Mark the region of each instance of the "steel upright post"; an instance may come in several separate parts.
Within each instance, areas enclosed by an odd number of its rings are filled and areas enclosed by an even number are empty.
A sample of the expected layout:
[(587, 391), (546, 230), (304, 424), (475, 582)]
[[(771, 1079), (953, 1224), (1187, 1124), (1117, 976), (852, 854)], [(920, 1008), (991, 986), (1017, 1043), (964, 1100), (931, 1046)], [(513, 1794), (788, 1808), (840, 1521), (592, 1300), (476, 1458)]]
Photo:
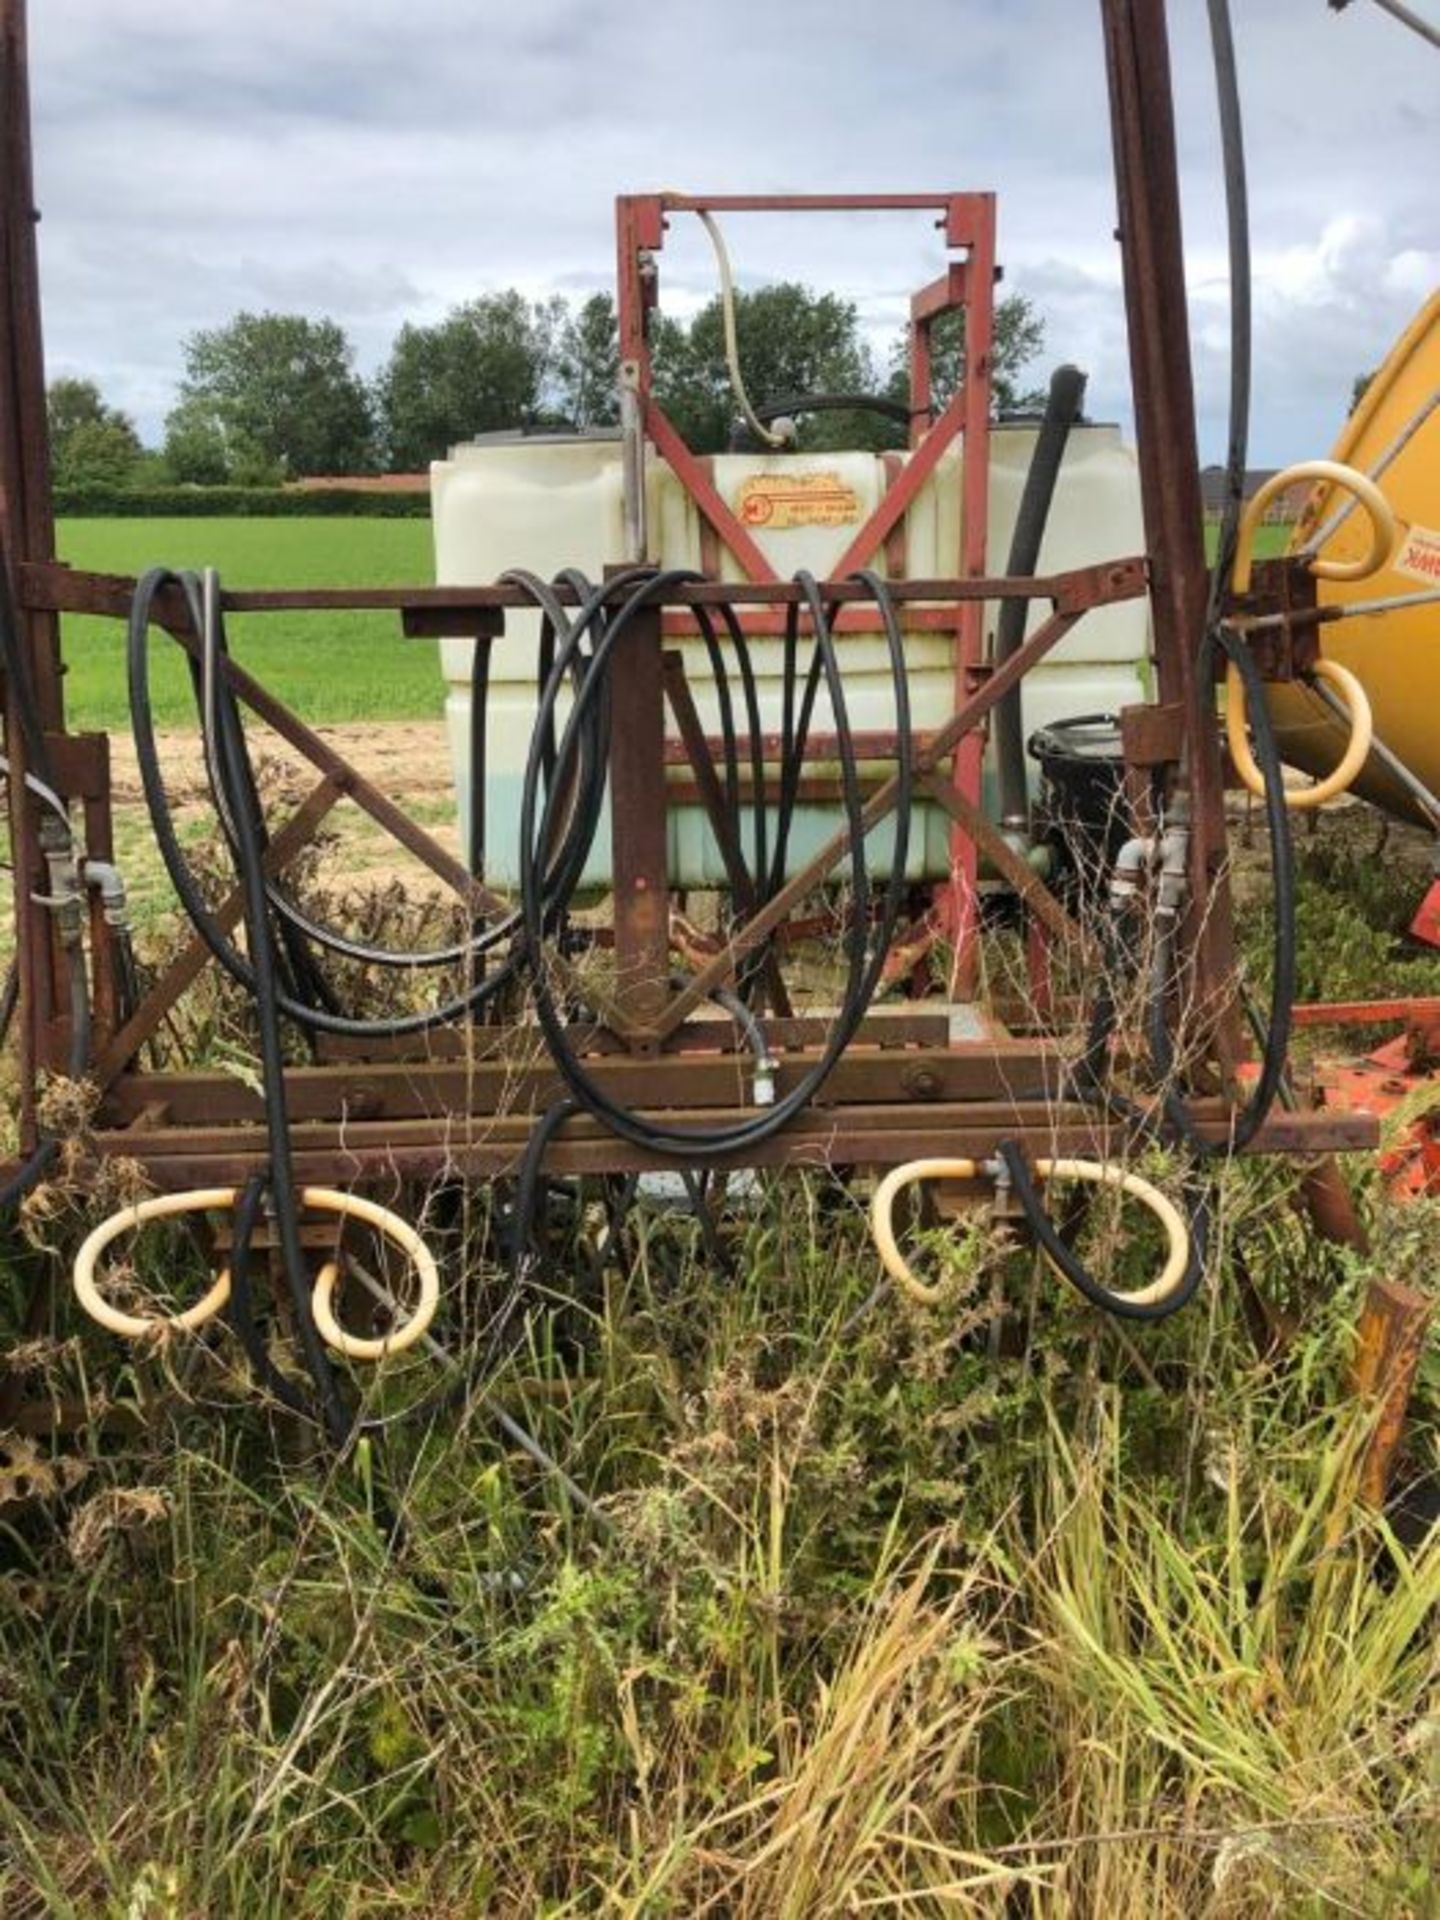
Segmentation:
[[(15, 583), (21, 562), (52, 560), (55, 552), (39, 292), (28, 86), (25, 0), (0, 0), (0, 537), (11, 605), (16, 607)], [(24, 786), (28, 757), (18, 721), (17, 688), (6, 686), (6, 736), (11, 768), (9, 804), (15, 896), (16, 958), (21, 992), (17, 1022), (20, 1053), (22, 1138), (33, 1141), (34, 1078), (37, 1068), (64, 1062), (66, 1012), (48, 916), (34, 897), (47, 891), (32, 802)], [(58, 616), (21, 607), (16, 612), (16, 639), (23, 654), (43, 731), (54, 734), (63, 730)]]
[(1181, 773), (1191, 808), (1190, 925), (1194, 991), (1227, 1072), (1239, 1054), (1239, 1019), (1233, 996), (1234, 940), (1225, 857), (1224, 796), (1213, 681), (1198, 671), (1208, 594), (1170, 61), (1165, 0), (1102, 0), (1136, 431), (1144, 510), (1159, 700), (1181, 709), (1186, 751)]

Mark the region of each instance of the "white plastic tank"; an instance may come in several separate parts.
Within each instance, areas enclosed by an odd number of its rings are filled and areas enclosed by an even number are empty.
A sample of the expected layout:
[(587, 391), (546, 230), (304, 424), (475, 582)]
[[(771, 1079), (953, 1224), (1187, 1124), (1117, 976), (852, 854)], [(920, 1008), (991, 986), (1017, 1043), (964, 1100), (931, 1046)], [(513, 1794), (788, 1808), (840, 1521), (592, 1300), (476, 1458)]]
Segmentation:
[[(431, 470), (437, 583), (444, 585), (489, 585), (505, 570), (522, 566), (549, 580), (562, 567), (576, 567), (595, 580), (624, 552), (620, 445), (617, 437), (493, 437), (459, 447)], [(883, 453), (717, 454), (709, 464), (713, 480), (782, 579), (805, 567), (824, 580), (892, 481)], [(1054, 573), (1144, 551), (1137, 468), (1114, 426), (1078, 426), (1070, 434), (1038, 569)], [(1090, 611), (1023, 683), (1025, 732), (1079, 714), (1110, 712), (1148, 697), (1150, 655), (1147, 601), (1137, 599)], [(486, 872), (493, 885), (514, 885), (521, 785), (535, 714), (538, 614), (510, 612), (504, 636), (492, 644), (487, 732)], [(959, 569), (962, 454), (950, 448), (905, 515), (902, 552), (871, 562), (881, 574), (952, 578)], [(652, 559), (667, 567), (715, 567), (715, 542), (702, 539), (702, 518), (672, 470), (652, 451), (647, 462), (647, 509)], [(856, 733), (892, 730), (895, 716), (887, 647), (878, 629), (839, 636), (850, 726)], [(1021, 423), (992, 429), (987, 567), (1003, 573), (1037, 428)], [(950, 635), (911, 629), (905, 635), (913, 726), (924, 733), (943, 725), (954, 709), (954, 644)], [(671, 883), (701, 888), (723, 884), (724, 866), (701, 809), (675, 805), (668, 814)], [(471, 641), (441, 641), (448, 729), (462, 824), (468, 817)], [(941, 878), (948, 872), (949, 817), (928, 803), (915, 809), (907, 868), (912, 879)], [(780, 726), (781, 641), (761, 636), (751, 642), (767, 733)], [(838, 809), (814, 803), (798, 807), (789, 848), (793, 870), (835, 832)], [(718, 714), (703, 644), (681, 643), (699, 713), (708, 733), (719, 732)], [(583, 882), (597, 889), (609, 884), (609, 820), (597, 834)], [(866, 843), (873, 873), (888, 872), (889, 828), (881, 825)], [(811, 730), (833, 732), (829, 703), (821, 697)], [(720, 577), (738, 581), (743, 572), (721, 544)], [(993, 811), (993, 749), (986, 749), (987, 802)], [(1031, 626), (1048, 617), (1048, 604), (1035, 605)], [(998, 609), (986, 607), (987, 631)]]

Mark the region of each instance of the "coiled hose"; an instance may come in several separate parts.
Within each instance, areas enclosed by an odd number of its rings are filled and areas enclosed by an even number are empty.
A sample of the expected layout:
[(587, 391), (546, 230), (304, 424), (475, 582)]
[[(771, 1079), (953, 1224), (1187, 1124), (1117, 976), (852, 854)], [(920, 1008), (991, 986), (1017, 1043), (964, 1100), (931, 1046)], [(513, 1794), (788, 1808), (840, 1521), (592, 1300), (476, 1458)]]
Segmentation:
[[(213, 739), (206, 759), (218, 787), (217, 806), (233, 853), (238, 854), (241, 819), (249, 820), (263, 861), (263, 844), (237, 703), (220, 670), (227, 651), (222, 625), (206, 622), (203, 587), (196, 576), (156, 568), (138, 582), (130, 616), (127, 652), (131, 716), (140, 773), (153, 831), (168, 875), (190, 920), (218, 962), (252, 998), (256, 989), (255, 968), (216, 922), (181, 847), (161, 772), (149, 690), (149, 634), (155, 599), (165, 588), (176, 585), (184, 596), (193, 629), (213, 666)], [(513, 948), (499, 967), (441, 1005), (415, 1014), (368, 1019), (350, 1015), (276, 987), (277, 1009), (304, 1031), (368, 1039), (417, 1035), (464, 1017), (508, 986), (518, 970), (519, 954)], [(575, 848), (593, 835), (594, 821), (575, 811), (558, 852), (541, 877), (545, 897), (573, 882)], [(427, 965), (488, 953), (519, 931), (518, 913), (485, 930), (476, 940), (424, 958)], [(386, 966), (416, 965), (416, 956), (370, 947), (326, 929), (325, 942), (346, 957)], [(266, 881), (262, 867), (261, 886), (266, 903), (309, 937), (320, 938), (313, 924)], [(236, 742), (234, 763), (227, 772), (216, 742), (230, 734)]]
[[(743, 1120), (704, 1127), (683, 1127), (650, 1119), (612, 1099), (587, 1071), (572, 1045), (543, 962), (547, 911), (540, 864), (569, 757), (577, 751), (588, 709), (600, 694), (618, 642), (638, 615), (698, 576), (679, 570), (648, 575), (632, 587), (597, 637), (589, 672), (572, 705), (557, 748), (557, 774), (542, 798), (541, 746), (563, 682), (568, 642), (562, 646), (541, 701), (540, 724), (529, 756), (522, 791), (519, 850), (521, 907), (533, 1000), (550, 1052), (576, 1103), (619, 1137), (652, 1152), (688, 1159), (751, 1149), (781, 1129), (814, 1097), (855, 1032), (871, 1000), (903, 905), (913, 776), (909, 701), (902, 639), (893, 604), (883, 582), (872, 574), (860, 575), (875, 596), (887, 638), (896, 703), (898, 801), (891, 872), (882, 903), (874, 949), (867, 957), (868, 873), (858, 774), (841, 670), (818, 582), (800, 574), (816, 655), (797, 727), (786, 714), (786, 743), (793, 753), (782, 769), (781, 821), (767, 896), (782, 883), (786, 825), (798, 786), (798, 766), (820, 673), (825, 679), (836, 731), (853, 898), (846, 981), (840, 1009), (820, 1058), (775, 1105)], [(594, 619), (596, 610), (582, 609), (583, 618)]]
[[(542, 613), (539, 707), (525, 774), (520, 907), (466, 942), (420, 956), (356, 942), (307, 916), (263, 870), (267, 839), (238, 706), (223, 669), (227, 651), (217, 579), (156, 569), (139, 581), (130, 618), (127, 653), (134, 736), (151, 823), (166, 868), (189, 917), (212, 953), (256, 1004), (270, 1166), (238, 1195), (226, 1305), (260, 1379), (294, 1410), (310, 1412), (310, 1399), (272, 1365), (254, 1318), (249, 1275), (251, 1241), (262, 1204), (272, 1208), (297, 1331), (323, 1422), (337, 1444), (356, 1430), (340, 1396), (304, 1266), (285, 1094), (279, 1022), (287, 1017), (305, 1032), (377, 1037), (421, 1032), (471, 1012), (525, 970), (553, 1053), (573, 1092), (535, 1127), (517, 1191), (516, 1258), (534, 1252), (530, 1231), (545, 1148), (573, 1109), (585, 1108), (628, 1139), (684, 1157), (745, 1148), (777, 1131), (814, 1095), (864, 1014), (902, 905), (912, 776), (908, 692), (899, 623), (884, 584), (867, 574), (886, 634), (895, 689), (900, 793), (891, 873), (873, 954), (866, 955), (868, 886), (860, 796), (842, 678), (821, 591), (812, 578), (801, 581), (814, 646), (803, 690), (799, 670), (800, 608), (789, 609), (780, 795), (772, 843), (758, 687), (746, 637), (731, 607), (720, 610), (736, 662), (750, 748), (751, 819), (745, 832), (735, 706), (719, 631), (706, 609), (697, 612), (718, 693), (723, 741), (722, 797), (742, 860), (745, 905), (756, 910), (782, 883), (803, 758), (821, 678), (826, 684), (839, 738), (855, 900), (844, 1003), (823, 1057), (784, 1100), (741, 1122), (697, 1131), (656, 1125), (601, 1096), (568, 1041), (567, 1022), (548, 987), (545, 948), (563, 929), (602, 815), (607, 767), (610, 662), (631, 621), (685, 576), (638, 569), (597, 589), (574, 573), (560, 577), (580, 602), (572, 612), (534, 575), (514, 574)], [(194, 677), (217, 816), (245, 892), (246, 953), (216, 924), (180, 847), (160, 768), (149, 693), (149, 633), (157, 596), (177, 587), (200, 646)], [(363, 1020), (339, 1007), (311, 960), (308, 941), (349, 959), (385, 966), (440, 965), (490, 953), (510, 938), (503, 964), (440, 1006), (419, 1015)], [(745, 1003), (722, 992), (715, 997), (732, 1012), (760, 1064), (764, 1039)], [(741, 974), (742, 993), (754, 986), (764, 947)], [(572, 697), (563, 731), (556, 728), (563, 691)], [(286, 937), (275, 945), (270, 915)]]
[(1197, 1238), (1194, 1217), (1187, 1221), (1176, 1206), (1150, 1182), (1114, 1163), (1077, 1159), (1049, 1159), (1036, 1162), (1035, 1173), (1044, 1178), (1071, 1179), (1119, 1190), (1139, 1199), (1159, 1221), (1167, 1237), (1166, 1257), (1157, 1277), (1147, 1285), (1123, 1293), (1096, 1282), (1051, 1222), (1023, 1153), (1013, 1142), (1000, 1149), (1000, 1168), (983, 1168), (972, 1159), (938, 1157), (904, 1164), (888, 1173), (876, 1189), (871, 1208), (872, 1229), (885, 1269), (911, 1300), (927, 1307), (943, 1303), (943, 1289), (920, 1282), (900, 1252), (893, 1225), (894, 1201), (904, 1187), (925, 1179), (974, 1179), (981, 1171), (1005, 1172), (1042, 1250), (1055, 1268), (1095, 1305), (1118, 1317), (1151, 1322), (1166, 1317), (1187, 1303), (1202, 1278), (1205, 1246), (1204, 1225)]

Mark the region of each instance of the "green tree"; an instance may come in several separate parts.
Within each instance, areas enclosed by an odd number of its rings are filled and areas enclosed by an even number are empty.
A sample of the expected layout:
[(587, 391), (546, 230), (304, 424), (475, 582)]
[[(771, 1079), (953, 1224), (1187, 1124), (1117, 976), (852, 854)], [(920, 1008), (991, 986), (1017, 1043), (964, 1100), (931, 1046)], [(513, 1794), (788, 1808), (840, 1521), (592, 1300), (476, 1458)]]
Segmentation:
[(179, 483), (204, 486), (225, 484), (229, 479), (233, 435), (228, 437), (215, 408), (205, 400), (183, 400), (167, 415), (163, 454), (165, 464), (173, 480)]
[(64, 376), (52, 382), (47, 391), (47, 412), (53, 480), (60, 487), (123, 487), (129, 483), (144, 452), (134, 424), (125, 413), (107, 404), (94, 381)]
[(240, 313), (224, 327), (195, 333), (184, 344), (186, 370), (178, 405), (167, 420), (166, 455), (178, 477), (245, 481), (258, 475), (288, 477), (370, 471), (374, 464), (374, 424), (369, 395), (353, 364), (353, 350), (342, 328), (331, 319), (313, 320), (301, 315)]
[[(867, 395), (908, 406), (908, 342), (903, 335), (891, 353), (889, 379), (882, 384), (853, 303), (788, 281), (736, 296), (736, 323), (741, 369), (752, 402), (760, 409), (820, 396)], [(655, 394), (692, 449), (705, 454), (729, 446), (739, 412), (724, 354), (722, 306), (717, 297), (687, 325), (659, 314), (651, 330)], [(998, 304), (995, 315), (992, 380), (995, 410), (1005, 412), (1043, 403), (1043, 394), (1022, 385), (1023, 371), (1044, 347), (1044, 321), (1025, 295), (1013, 295)], [(871, 410), (797, 412), (800, 448), (872, 448), (903, 444), (903, 428)], [(964, 352), (964, 314), (942, 315), (932, 330), (932, 370), (937, 404), (944, 405), (960, 383)]]
[(444, 455), (453, 444), (481, 433), (537, 425), (554, 418), (557, 346), (567, 313), (562, 299), (533, 304), (512, 289), (481, 296), (459, 307), (434, 326), (403, 326), (377, 384), (378, 407), (391, 469), (410, 471)]
[(581, 429), (614, 425), (619, 419), (618, 385), (619, 375), (618, 322), (614, 297), (607, 293), (593, 294), (575, 313), (568, 314), (560, 330), (555, 362), (556, 404), (561, 415), (572, 425)]
[(1374, 380), (1376, 369), (1356, 377), (1353, 381), (1349, 412), (1353, 413), (1364, 397)]
[[(1015, 293), (997, 303), (994, 314), (991, 379), (994, 411), (1001, 414), (1033, 409), (1044, 405), (1044, 390), (1022, 384), (1022, 374), (1044, 348), (1046, 323), (1027, 296)], [(931, 363), (933, 388), (937, 406), (945, 405), (960, 385), (964, 367), (965, 319), (963, 308), (940, 315), (931, 328)], [(908, 336), (902, 335), (892, 353), (890, 390), (896, 397), (909, 401)]]
[[(783, 282), (735, 295), (735, 316), (741, 371), (752, 403), (760, 408), (808, 397), (876, 392), (877, 380), (873, 358), (863, 338), (855, 305), (833, 294), (819, 294), (796, 282)], [(707, 453), (725, 449), (739, 413), (724, 352), (723, 307), (718, 295), (686, 325), (662, 316), (657, 320), (652, 339), (656, 397), (693, 450)], [(874, 428), (867, 415), (820, 413), (802, 418), (800, 444), (815, 448), (872, 444)]]

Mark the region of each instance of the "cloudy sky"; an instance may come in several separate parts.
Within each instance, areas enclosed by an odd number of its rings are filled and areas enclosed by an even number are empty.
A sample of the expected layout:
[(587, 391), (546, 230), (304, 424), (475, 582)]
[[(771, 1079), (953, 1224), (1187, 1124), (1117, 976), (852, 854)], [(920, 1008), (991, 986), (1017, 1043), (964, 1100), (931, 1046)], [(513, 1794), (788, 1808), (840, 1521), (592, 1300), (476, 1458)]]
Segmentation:
[[(31, 64), (49, 373), (90, 376), (154, 438), (174, 394), (184, 336), (247, 307), (334, 315), (348, 328), (365, 372), (381, 364), (396, 329), (491, 287), (582, 295), (612, 283), (614, 194), (669, 186), (691, 191), (996, 190), (1007, 288), (1029, 294), (1048, 320), (1047, 358), (1087, 366), (1093, 415), (1127, 418), (1128, 394), (1097, 0), (380, 0), (31, 0)], [(1334, 14), (1323, 0), (1232, 0), (1247, 115), (1257, 291), (1257, 391), (1251, 459), (1266, 465), (1329, 449), (1357, 373), (1372, 367), (1440, 274), (1440, 57), (1368, 0)], [(1226, 367), (1224, 220), (1204, 0), (1171, 0), (1202, 456), (1223, 457)], [(899, 323), (909, 292), (943, 261), (924, 218), (798, 220), (734, 219), (727, 230), (742, 284), (787, 274), (855, 297), (877, 337)], [(713, 265), (694, 221), (677, 222), (663, 257), (665, 302), (684, 313), (713, 292)], [(1440, 22), (1440, 0), (1412, 1)]]

